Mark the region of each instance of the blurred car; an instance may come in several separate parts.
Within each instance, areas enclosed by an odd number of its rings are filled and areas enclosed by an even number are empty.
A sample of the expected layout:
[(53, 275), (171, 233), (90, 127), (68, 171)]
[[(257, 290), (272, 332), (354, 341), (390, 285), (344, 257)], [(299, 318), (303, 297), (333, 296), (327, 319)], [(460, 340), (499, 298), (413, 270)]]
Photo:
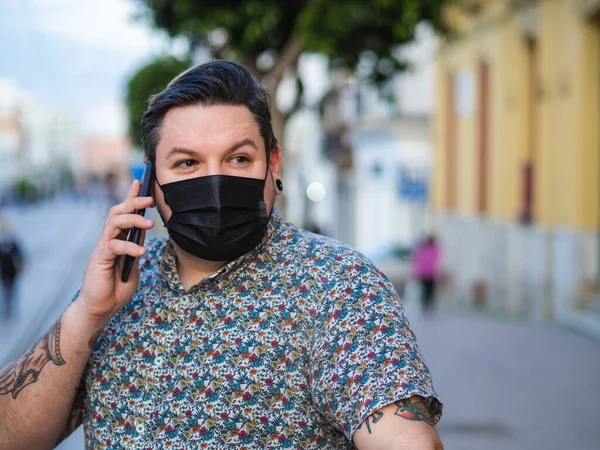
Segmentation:
[(390, 280), (400, 295), (403, 295), (405, 286), (411, 275), (411, 263), (412, 247), (408, 245), (398, 244), (391, 244), (374, 247), (363, 252)]

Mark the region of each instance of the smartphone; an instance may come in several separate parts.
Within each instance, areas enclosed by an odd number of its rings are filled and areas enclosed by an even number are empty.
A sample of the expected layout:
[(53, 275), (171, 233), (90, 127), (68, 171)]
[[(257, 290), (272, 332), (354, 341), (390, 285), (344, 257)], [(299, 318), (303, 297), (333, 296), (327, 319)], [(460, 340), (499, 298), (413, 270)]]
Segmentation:
[[(145, 167), (141, 183), (141, 190), (139, 196), (142, 197), (147, 197), (149, 194), (152, 178), (153, 171), (152, 162), (148, 161)], [(121, 282), (127, 282), (131, 273), (135, 261), (135, 257), (128, 255), (124, 256), (121, 278)], [(133, 242), (138, 245), (139, 245), (143, 231), (137, 228), (133, 228), (129, 230), (126, 240), (129, 242)], [(145, 207), (144, 209), (135, 211), (134, 213), (145, 217)]]

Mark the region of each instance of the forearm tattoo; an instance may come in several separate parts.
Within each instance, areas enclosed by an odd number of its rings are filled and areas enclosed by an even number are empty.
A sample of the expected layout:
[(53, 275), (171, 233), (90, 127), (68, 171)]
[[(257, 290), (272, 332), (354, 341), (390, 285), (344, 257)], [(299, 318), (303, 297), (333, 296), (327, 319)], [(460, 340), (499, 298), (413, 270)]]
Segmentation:
[(28, 386), (38, 381), (39, 375), (46, 364), (50, 361), (57, 366), (64, 365), (66, 362), (62, 356), (60, 348), (61, 324), (60, 318), (53, 328), (35, 345), (24, 355), (18, 360), (12, 363), (0, 372), (0, 395), (11, 395), (15, 400), (21, 391)]
[(88, 343), (89, 348), (93, 350), (95, 346), (103, 331), (103, 329), (100, 329), (93, 334), (89, 340)]
[(75, 392), (75, 396), (74, 403), (72, 407), (71, 412), (66, 425), (58, 439), (55, 445), (55, 448), (57, 446), (68, 437), (80, 426), (83, 421), (83, 414), (85, 405), (84, 402), (84, 390), (85, 388), (83, 382), (82, 382)]

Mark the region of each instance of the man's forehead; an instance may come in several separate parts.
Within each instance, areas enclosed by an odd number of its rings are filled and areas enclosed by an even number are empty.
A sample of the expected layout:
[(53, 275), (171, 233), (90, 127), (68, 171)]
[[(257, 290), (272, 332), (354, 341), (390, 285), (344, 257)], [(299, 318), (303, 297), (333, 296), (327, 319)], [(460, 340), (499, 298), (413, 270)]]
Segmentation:
[(252, 113), (246, 105), (203, 105), (199, 104), (184, 106), (174, 107), (168, 110), (163, 119), (163, 126), (183, 126), (197, 122), (201, 122), (201, 125), (212, 126), (217, 126), (226, 124), (230, 126), (234, 125), (245, 126), (255, 126), (258, 130), (258, 125)]
[(224, 105), (210, 106), (194, 105), (196, 106), (177, 107), (168, 111), (164, 118), (160, 131), (160, 138), (157, 148), (157, 154), (165, 159), (175, 149), (185, 149), (200, 152), (230, 149), (242, 142), (254, 147), (259, 150), (264, 150), (264, 143), (257, 123), (249, 109), (243, 105)]

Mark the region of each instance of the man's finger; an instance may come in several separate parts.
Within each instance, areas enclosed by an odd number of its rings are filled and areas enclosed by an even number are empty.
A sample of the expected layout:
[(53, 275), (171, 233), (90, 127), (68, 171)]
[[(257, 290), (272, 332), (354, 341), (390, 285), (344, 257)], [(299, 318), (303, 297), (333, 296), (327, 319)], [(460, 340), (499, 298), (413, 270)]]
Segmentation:
[(132, 267), (131, 274), (127, 282), (127, 283), (131, 283), (137, 285), (139, 281), (139, 264), (141, 259), (140, 257), (136, 257), (134, 261), (134, 263)]
[(122, 238), (123, 232), (133, 228), (138, 228), (142, 230), (151, 228), (154, 226), (154, 222), (137, 214), (123, 214), (110, 217), (107, 220), (105, 227), (102, 234), (102, 239), (106, 241), (116, 238)]
[(151, 208), (155, 206), (154, 198), (150, 197), (136, 197), (132, 199), (128, 199), (124, 202), (128, 208), (133, 208), (133, 210), (140, 210), (146, 208)]
[(141, 246), (137, 245), (132, 242), (129, 242), (117, 239), (112, 239), (109, 243), (102, 248), (99, 255), (101, 260), (107, 261), (114, 260), (118, 256), (125, 255), (129, 255), (137, 258), (143, 255), (147, 251)]
[(109, 214), (109, 218), (121, 214), (125, 214), (132, 213), (136, 210), (140, 210), (146, 208), (150, 208), (154, 206), (154, 200), (150, 197), (136, 197), (127, 199), (123, 202), (110, 208)]
[(135, 181), (134, 179), (130, 187), (126, 196), (125, 200), (133, 198), (138, 196), (140, 192), (141, 188), (140, 182), (136, 179)]

